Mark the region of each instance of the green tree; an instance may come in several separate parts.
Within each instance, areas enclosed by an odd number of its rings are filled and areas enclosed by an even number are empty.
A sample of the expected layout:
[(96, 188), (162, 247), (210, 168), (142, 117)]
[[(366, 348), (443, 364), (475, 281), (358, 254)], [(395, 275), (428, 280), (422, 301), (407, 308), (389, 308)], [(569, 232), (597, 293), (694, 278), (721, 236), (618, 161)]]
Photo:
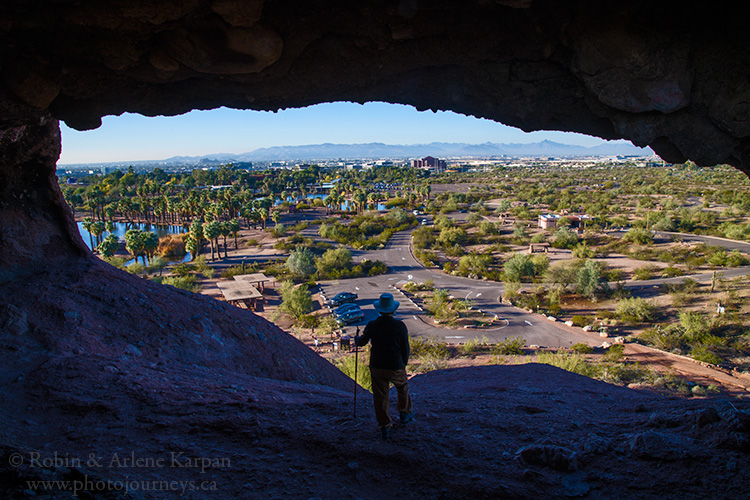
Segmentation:
[(317, 271), (319, 276), (323, 277), (331, 275), (332, 272), (348, 269), (350, 269), (352, 265), (352, 256), (351, 251), (344, 247), (328, 249), (316, 262)]
[(594, 300), (598, 291), (600, 291), (606, 284), (603, 279), (601, 266), (594, 260), (588, 258), (576, 273), (576, 291), (582, 296)]
[(298, 322), (303, 316), (313, 310), (313, 303), (311, 295), (306, 285), (296, 286), (290, 281), (284, 281), (281, 286), (281, 293), (282, 301), (280, 307), (281, 312), (285, 313), (293, 317)]
[(528, 254), (521, 253), (517, 253), (504, 263), (504, 272), (506, 281), (518, 283), (529, 277), (533, 276), (535, 272), (534, 265), (531, 258)]
[(493, 260), (491, 255), (483, 254), (469, 253), (460, 258), (457, 270), (458, 274), (465, 276), (475, 275), (475, 276), (480, 277), (485, 276), (487, 269), (492, 265)]
[(286, 262), (286, 267), (293, 275), (304, 278), (307, 278), (315, 272), (315, 264), (314, 257), (310, 249), (306, 247), (293, 249)]
[(552, 246), (559, 248), (572, 248), (577, 245), (579, 240), (578, 235), (567, 227), (561, 227), (555, 231), (554, 236), (554, 240)]
[(467, 238), (467, 234), (463, 228), (455, 227), (444, 227), (441, 231), (437, 239), (438, 243), (445, 248), (463, 244)]

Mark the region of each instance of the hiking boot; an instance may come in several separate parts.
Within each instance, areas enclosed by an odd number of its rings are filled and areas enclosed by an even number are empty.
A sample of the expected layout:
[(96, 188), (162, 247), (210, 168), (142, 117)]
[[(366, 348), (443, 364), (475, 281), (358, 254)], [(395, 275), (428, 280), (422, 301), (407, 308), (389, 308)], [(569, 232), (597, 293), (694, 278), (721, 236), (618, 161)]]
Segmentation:
[(403, 424), (407, 424), (413, 421), (414, 420), (414, 416), (413, 412), (409, 413), (400, 413), (400, 423)]
[(389, 439), (390, 437), (390, 428), (386, 427), (382, 427), (381, 430), (381, 435), (383, 439)]

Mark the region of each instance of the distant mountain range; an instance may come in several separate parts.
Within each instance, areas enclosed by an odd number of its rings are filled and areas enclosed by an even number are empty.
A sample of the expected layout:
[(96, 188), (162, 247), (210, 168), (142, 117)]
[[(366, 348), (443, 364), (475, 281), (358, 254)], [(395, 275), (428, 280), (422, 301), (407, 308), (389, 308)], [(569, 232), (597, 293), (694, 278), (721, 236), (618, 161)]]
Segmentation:
[(221, 153), (198, 156), (177, 156), (162, 160), (130, 162), (116, 162), (120, 164), (140, 164), (149, 163), (172, 164), (209, 164), (241, 162), (305, 161), (345, 159), (406, 159), (430, 156), (441, 158), (524, 157), (636, 156), (649, 156), (654, 154), (650, 148), (640, 148), (623, 141), (607, 142), (591, 147), (563, 144), (546, 140), (533, 143), (489, 143), (477, 144), (434, 142), (429, 144), (397, 145), (378, 143), (350, 144), (334, 144), (330, 143), (298, 146), (281, 146), (257, 149), (251, 152), (238, 154)]
[[(209, 159), (223, 162), (232, 161), (267, 161), (318, 160), (345, 159), (390, 158), (397, 159), (420, 158), (428, 155), (441, 158), (519, 156), (549, 156), (564, 157), (587, 156), (645, 156), (653, 154), (650, 148), (639, 148), (629, 143), (621, 142), (604, 143), (593, 147), (588, 147), (563, 144), (550, 141), (543, 141), (534, 143), (489, 143), (477, 144), (434, 142), (429, 144), (397, 145), (378, 143), (350, 144), (334, 144), (330, 143), (298, 146), (281, 146), (257, 149), (252, 152), (234, 155), (228, 154), (205, 155), (191, 160)], [(176, 157), (169, 160), (186, 161), (186, 157)]]

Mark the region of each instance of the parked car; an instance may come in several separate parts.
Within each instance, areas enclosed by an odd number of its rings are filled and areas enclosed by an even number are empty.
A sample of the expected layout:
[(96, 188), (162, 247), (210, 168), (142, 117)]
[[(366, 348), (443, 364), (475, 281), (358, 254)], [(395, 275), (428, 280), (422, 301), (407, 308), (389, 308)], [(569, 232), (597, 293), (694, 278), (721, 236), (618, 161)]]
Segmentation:
[(345, 303), (354, 302), (358, 297), (356, 293), (348, 292), (341, 292), (336, 295), (332, 298), (330, 303), (333, 307), (337, 307)]
[(340, 317), (343, 314), (349, 311), (354, 310), (361, 310), (359, 305), (352, 303), (347, 303), (340, 306), (333, 311), (333, 315), (336, 317)]
[(359, 310), (352, 310), (347, 312), (346, 312), (337, 318), (337, 322), (342, 325), (347, 325), (358, 322), (363, 320), (365, 316), (363, 311)]

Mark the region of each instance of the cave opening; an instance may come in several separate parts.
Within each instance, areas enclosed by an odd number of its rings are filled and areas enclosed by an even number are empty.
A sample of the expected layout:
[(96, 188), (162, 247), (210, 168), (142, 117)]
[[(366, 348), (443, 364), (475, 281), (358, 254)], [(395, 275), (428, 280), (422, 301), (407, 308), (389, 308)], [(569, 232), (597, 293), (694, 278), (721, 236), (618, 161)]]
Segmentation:
[(421, 109), (450, 110), (531, 130), (562, 129), (653, 148), (667, 163), (728, 164), (750, 173), (748, 32), (742, 5), (718, 7), (708, 3), (503, 0), (474, 2), (193, 0), (154, 2), (66, 0), (39, 2), (9, 0), (0, 5), (0, 249), (1, 413), (3, 497), (32, 498), (27, 480), (82, 478), (126, 480), (133, 469), (16, 467), (7, 457), (29, 458), (40, 452), (75, 457), (130, 452), (156, 462), (173, 452), (179, 456), (231, 457), (232, 471), (218, 466), (205, 475), (178, 466), (136, 471), (145, 480), (209, 478), (222, 487), (211, 498), (374, 496), (379, 498), (550, 497), (633, 495), (652, 499), (675, 493), (698, 498), (713, 490), (733, 499), (747, 493), (748, 407), (745, 400), (677, 400), (612, 386), (546, 366), (494, 366), (429, 374), (414, 384), (426, 412), (396, 453), (369, 440), (368, 422), (350, 425), (351, 380), (267, 321), (210, 299), (160, 286), (101, 265), (83, 245), (57, 184), (55, 169), (60, 153), (60, 119), (78, 130), (96, 128), (103, 117), (128, 112), (171, 116), (220, 106), (270, 111), (339, 100), (407, 103)]

